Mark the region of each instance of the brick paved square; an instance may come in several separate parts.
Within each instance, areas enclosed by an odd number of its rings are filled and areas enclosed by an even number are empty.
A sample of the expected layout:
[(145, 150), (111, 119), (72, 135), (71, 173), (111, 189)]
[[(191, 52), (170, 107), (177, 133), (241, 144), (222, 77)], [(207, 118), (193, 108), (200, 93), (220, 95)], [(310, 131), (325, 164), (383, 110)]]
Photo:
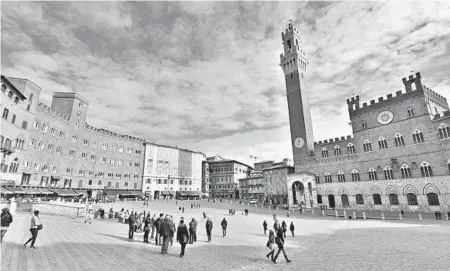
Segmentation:
[[(31, 270), (35, 271), (88, 270), (274, 270), (447, 270), (450, 259), (450, 228), (444, 224), (420, 224), (374, 220), (355, 220), (307, 218), (288, 218), (280, 213), (280, 218), (289, 224), (292, 220), (296, 227), (296, 237), (286, 237), (286, 251), (292, 262), (287, 264), (281, 256), (276, 265), (265, 259), (267, 236), (263, 235), (262, 224), (264, 219), (272, 226), (273, 220), (270, 212), (260, 213), (250, 207), (250, 213), (248, 217), (240, 215), (242, 210), (249, 207), (201, 202), (201, 209), (191, 210), (188, 202), (184, 202), (185, 214), (180, 214), (174, 202), (152, 202), (148, 209), (153, 213), (172, 213), (177, 223), (182, 215), (188, 222), (193, 216), (199, 221), (198, 230), (198, 243), (187, 246), (185, 258), (179, 259), (180, 245), (175, 242), (166, 255), (160, 255), (160, 247), (154, 245), (154, 239), (149, 245), (142, 242), (142, 233), (136, 233), (134, 241), (128, 241), (128, 225), (118, 223), (116, 219), (95, 220), (90, 224), (84, 224), (83, 218), (71, 219), (59, 216), (41, 216), (45, 228), (39, 234), (36, 244), (37, 250), (19, 247), (30, 235), (28, 228), (29, 216), (21, 214), (15, 216), (15, 220), (5, 237), (1, 250), (1, 270)], [(203, 211), (214, 221), (212, 243), (206, 243), (205, 223), (200, 216)], [(110, 206), (118, 210), (123, 207), (131, 209), (146, 210), (141, 202), (123, 202), (112, 205), (99, 205), (108, 210)], [(222, 238), (220, 223), (224, 216), (228, 221), (227, 237)], [(236, 208), (236, 215), (230, 217), (225, 207)]]

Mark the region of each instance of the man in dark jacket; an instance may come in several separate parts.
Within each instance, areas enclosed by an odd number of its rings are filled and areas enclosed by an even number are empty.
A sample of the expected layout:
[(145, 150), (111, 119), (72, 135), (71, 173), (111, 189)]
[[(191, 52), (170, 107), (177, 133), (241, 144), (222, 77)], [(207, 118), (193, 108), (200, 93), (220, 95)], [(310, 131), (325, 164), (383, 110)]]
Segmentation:
[(276, 235), (275, 242), (276, 243), (278, 247), (278, 251), (272, 261), (275, 263), (281, 251), (282, 251), (285, 258), (288, 263), (292, 261), (290, 260), (289, 260), (285, 252), (284, 247), (284, 235), (282, 227), (278, 228)]
[(180, 221), (180, 223), (177, 230), (177, 242), (179, 242), (181, 246), (181, 249), (180, 258), (184, 257), (186, 244), (188, 243), (189, 238), (188, 229), (184, 222), (183, 217)]
[(162, 238), (160, 234), (160, 227), (161, 223), (163, 220), (163, 213), (160, 213), (160, 217), (156, 219), (155, 223), (154, 223), (156, 231), (155, 241), (155, 245), (160, 245), (162, 244), (161, 239)]
[(227, 222), (225, 218), (224, 217), (221, 223), (223, 233), (223, 237), (224, 237), (226, 236)]
[(128, 220), (129, 226), (129, 239), (132, 240), (133, 238), (134, 232), (135, 230), (136, 218), (134, 214), (134, 211), (132, 211), (130, 215)]
[(290, 230), (292, 234), (293, 238), (294, 236), (294, 230), (295, 228), (293, 222), (291, 222), (290, 226)]
[(263, 225), (264, 233), (266, 236), (266, 233), (268, 226), (267, 222), (264, 220)]
[(192, 244), (197, 241), (196, 230), (197, 232), (197, 221), (193, 217), (192, 220), (189, 224), (189, 236), (190, 236), (189, 240), (189, 244)]
[(206, 224), (206, 229), (208, 240), (208, 242), (211, 242), (211, 231), (212, 233), (213, 224), (210, 218), (208, 218)]
[(1, 238), (0, 242), (2, 242), (2, 240), (7, 231), (9, 226), (13, 221), (13, 217), (8, 208), (6, 208), (6, 207), (2, 209), (1, 216)]
[(159, 233), (162, 237), (163, 239), (161, 252), (163, 255), (167, 253), (168, 248), (170, 241), (170, 237), (173, 236), (174, 232), (173, 231), (173, 227), (172, 223), (169, 219), (169, 217), (167, 214), (166, 217), (163, 219), (165, 220), (161, 222), (159, 229)]

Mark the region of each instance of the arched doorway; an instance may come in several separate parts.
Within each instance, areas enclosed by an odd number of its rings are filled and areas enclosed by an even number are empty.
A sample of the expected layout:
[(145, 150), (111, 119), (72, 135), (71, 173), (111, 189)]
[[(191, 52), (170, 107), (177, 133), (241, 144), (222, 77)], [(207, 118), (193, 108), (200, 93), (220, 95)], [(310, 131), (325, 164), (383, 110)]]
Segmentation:
[(305, 198), (304, 194), (305, 190), (304, 186), (301, 181), (297, 181), (292, 184), (293, 203), (294, 204), (300, 204), (303, 202), (305, 202)]
[(335, 206), (335, 198), (333, 194), (329, 194), (328, 196), (328, 200), (330, 208), (334, 208)]
[(343, 208), (348, 208), (349, 206), (349, 202), (348, 195), (344, 194), (341, 195), (342, 204)]

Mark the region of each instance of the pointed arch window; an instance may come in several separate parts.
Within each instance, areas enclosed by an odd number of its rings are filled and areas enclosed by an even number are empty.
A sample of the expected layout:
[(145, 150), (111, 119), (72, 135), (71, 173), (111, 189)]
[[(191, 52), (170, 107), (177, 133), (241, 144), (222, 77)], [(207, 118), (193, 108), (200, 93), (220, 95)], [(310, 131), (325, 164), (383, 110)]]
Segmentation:
[(405, 146), (405, 142), (403, 136), (401, 134), (397, 133), (395, 136), (394, 140), (395, 142), (395, 146), (397, 147), (401, 146)]
[(341, 156), (341, 150), (340, 146), (336, 145), (334, 148), (334, 155), (337, 156)]
[(386, 139), (382, 136), (378, 139), (379, 148), (380, 150), (385, 149), (389, 148), (388, 147)]
[(364, 152), (368, 152), (372, 151), (372, 149), (371, 142), (369, 140), (365, 140), (363, 144), (363, 146)]
[(401, 167), (401, 170), (402, 178), (406, 179), (407, 178), (411, 178), (412, 174), (411, 175), (411, 170), (409, 166), (405, 164), (404, 163)]
[(320, 177), (316, 172), (315, 174), (315, 180), (317, 184), (320, 184)]
[(446, 124), (442, 124), (439, 126), (439, 130), (440, 138), (442, 139), (446, 139), (450, 138), (450, 127)]
[(328, 183), (332, 183), (332, 177), (330, 173), (328, 172), (326, 173), (325, 174), (325, 182)]
[(370, 168), (369, 171), (369, 179), (372, 181), (377, 180), (377, 172), (372, 168)]
[(389, 194), (389, 199), (390, 205), (399, 205), (398, 195), (396, 194)]
[(422, 177), (432, 177), (432, 169), (431, 167), (427, 162), (423, 162), (420, 167), (421, 171)]
[(363, 194), (356, 194), (356, 204), (359, 205), (363, 205), (364, 203), (364, 199), (362, 195)]
[(412, 205), (414, 206), (418, 205), (417, 196), (413, 193), (408, 193), (407, 195), (407, 199), (408, 205)]
[(352, 181), (355, 182), (359, 182), (360, 180), (360, 176), (359, 172), (355, 169), (351, 172), (352, 176)]
[(322, 155), (322, 158), (328, 158), (329, 156), (328, 155), (328, 151), (326, 147), (324, 147), (324, 149), (323, 147), (321, 151)]
[(343, 171), (339, 171), (337, 175), (338, 177), (338, 182), (345, 182), (345, 173), (344, 175)]
[(392, 168), (391, 168), (388, 166), (387, 165), (384, 169), (384, 173), (385, 177), (386, 180), (390, 180), (394, 179), (393, 171)]
[(415, 144), (423, 143), (424, 142), (424, 138), (423, 134), (420, 130), (416, 129), (413, 134), (413, 140)]
[(437, 194), (435, 193), (429, 193), (427, 194), (428, 204), (431, 206), (438, 206), (440, 205), (439, 200), (439, 198)]
[(353, 143), (349, 143), (347, 146), (347, 150), (349, 155), (351, 155), (355, 153), (355, 147)]

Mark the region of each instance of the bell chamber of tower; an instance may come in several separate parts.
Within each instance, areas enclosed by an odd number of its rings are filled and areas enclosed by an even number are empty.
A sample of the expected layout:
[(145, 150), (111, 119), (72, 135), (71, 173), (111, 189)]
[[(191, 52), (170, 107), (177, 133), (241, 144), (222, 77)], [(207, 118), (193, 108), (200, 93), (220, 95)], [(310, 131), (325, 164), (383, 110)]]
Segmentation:
[(299, 31), (293, 25), (291, 20), (281, 34), (284, 49), (284, 53), (280, 55), (280, 66), (282, 67), (285, 77), (290, 123), (292, 149), (293, 149), (294, 164), (298, 164), (303, 160), (314, 155), (314, 144), (312, 124), (306, 78), (307, 67), (309, 62), (304, 51), (300, 48), (301, 41)]

